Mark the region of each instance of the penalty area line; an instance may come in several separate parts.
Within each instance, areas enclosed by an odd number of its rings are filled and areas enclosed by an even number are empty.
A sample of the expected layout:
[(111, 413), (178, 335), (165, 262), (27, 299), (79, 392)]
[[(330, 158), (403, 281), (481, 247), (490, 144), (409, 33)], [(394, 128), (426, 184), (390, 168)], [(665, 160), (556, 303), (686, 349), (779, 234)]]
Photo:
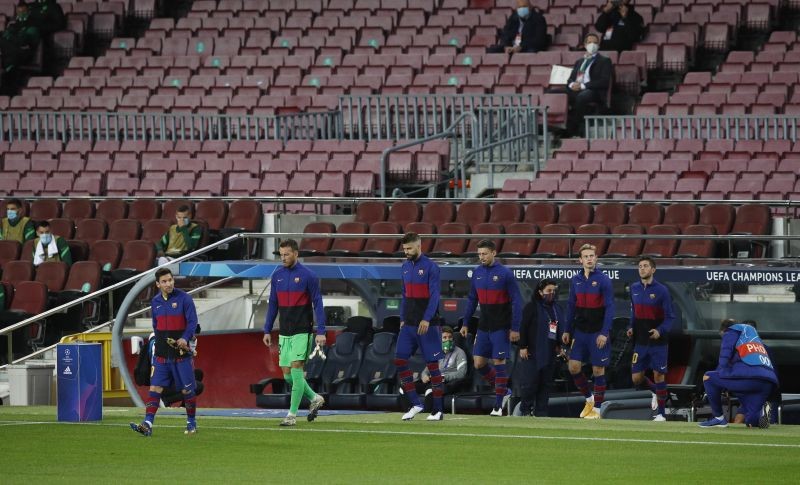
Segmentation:
[[(760, 443), (687, 440), (669, 440), (626, 438), (565, 436), (530, 435), (487, 433), (469, 433), (418, 431), (362, 430), (261, 427), (243, 426), (202, 426), (202, 420), (197, 428), (201, 433), (203, 429), (222, 430), (292, 432), (382, 435), (395, 436), (427, 436), (465, 438), (489, 438), (531, 440), (550, 440), (573, 441), (604, 442), (670, 445), (712, 445), (799, 449), (800, 444)], [(0, 421), (0, 426), (25, 425), (81, 425), (115, 427), (128, 427), (128, 424), (104, 423), (75, 423), (71, 422), (19, 421)], [(183, 428), (183, 425), (156, 425), (153, 429), (164, 428)]]

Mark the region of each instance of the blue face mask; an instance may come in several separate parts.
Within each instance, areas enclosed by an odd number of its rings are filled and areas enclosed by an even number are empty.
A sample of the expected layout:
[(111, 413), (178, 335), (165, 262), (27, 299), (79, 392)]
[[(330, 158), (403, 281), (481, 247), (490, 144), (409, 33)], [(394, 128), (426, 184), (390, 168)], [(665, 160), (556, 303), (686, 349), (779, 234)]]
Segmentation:
[(47, 245), (51, 243), (52, 241), (52, 234), (48, 233), (47, 233), (40, 235), (40, 239), (42, 243), (42, 244)]
[(517, 13), (520, 18), (526, 18), (529, 14), (529, 8), (527, 7), (521, 7), (517, 8)]
[(17, 212), (16, 210), (8, 209), (7, 212), (7, 217), (9, 220), (13, 220), (17, 218)]

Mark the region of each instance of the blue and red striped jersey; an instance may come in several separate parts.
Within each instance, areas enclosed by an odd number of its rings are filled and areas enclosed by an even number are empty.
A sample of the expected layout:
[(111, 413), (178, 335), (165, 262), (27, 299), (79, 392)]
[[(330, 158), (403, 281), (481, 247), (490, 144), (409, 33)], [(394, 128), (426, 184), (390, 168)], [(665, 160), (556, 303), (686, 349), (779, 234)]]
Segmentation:
[(566, 312), (566, 322), (565, 333), (571, 333), (574, 328), (586, 333), (593, 333), (600, 332), (607, 337), (610, 332), (614, 315), (614, 299), (613, 286), (609, 277), (600, 271), (595, 269), (590, 272), (588, 279), (583, 270), (573, 276), (570, 281), (570, 288)]
[(316, 320), (318, 335), (325, 335), (325, 318), (318, 277), (299, 262), (290, 268), (282, 267), (276, 269), (272, 276), (269, 300), (264, 332), (268, 333), (272, 331), (276, 317), (280, 314), (280, 334), (286, 336), (312, 332), (314, 320)]
[(422, 253), (416, 260), (407, 260), (401, 265), (402, 296), (400, 308), (400, 317), (405, 325), (418, 326), (420, 321), (424, 320), (434, 325), (438, 324), (438, 319), (434, 320), (438, 310), (440, 294), (440, 273), (438, 265)]
[(481, 309), (479, 323), (479, 329), (485, 331), (492, 331), (510, 328), (514, 331), (519, 331), (522, 313), (522, 300), (515, 276), (508, 268), (495, 261), (491, 266), (480, 265), (474, 269), (463, 322), (469, 322), (479, 302)]
[(194, 337), (198, 321), (195, 306), (191, 296), (176, 287), (165, 299), (160, 291), (151, 299), (151, 307), (153, 327), (155, 334), (155, 356), (171, 359), (179, 357), (179, 352), (166, 343), (167, 338), (179, 339), (183, 338), (188, 342)]
[[(651, 284), (645, 285), (641, 282), (637, 282), (631, 285), (630, 289), (631, 297), (631, 322), (628, 328), (634, 328), (634, 340), (637, 345), (665, 345), (668, 341), (668, 334), (675, 319), (674, 311), (668, 288), (654, 279)], [(659, 339), (651, 339), (648, 331), (652, 329), (657, 329), (660, 335)]]

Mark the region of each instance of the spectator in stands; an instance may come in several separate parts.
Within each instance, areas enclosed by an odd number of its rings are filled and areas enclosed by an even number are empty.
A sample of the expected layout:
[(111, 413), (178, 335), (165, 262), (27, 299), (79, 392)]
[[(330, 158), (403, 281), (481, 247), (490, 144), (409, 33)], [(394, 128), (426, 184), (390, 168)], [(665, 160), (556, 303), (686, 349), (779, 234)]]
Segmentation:
[(547, 25), (544, 17), (539, 10), (531, 6), (529, 0), (516, 0), (516, 8), (509, 17), (504, 27), (498, 31), (499, 44), (487, 48), (487, 52), (503, 52), (507, 53), (526, 52), (536, 52), (544, 50), (547, 46)]
[(56, 0), (35, 0), (29, 4), (31, 24), (38, 29), (41, 36), (45, 37), (51, 34), (66, 28), (66, 17), (61, 7)]
[[(448, 326), (443, 326), (441, 335), (443, 356), (439, 361), (439, 367), (443, 380), (443, 394), (450, 394), (457, 391), (466, 382), (467, 370), (467, 357), (465, 352), (454, 343), (453, 336), (454, 333), (452, 328)], [(428, 398), (432, 393), (431, 377), (429, 369), (426, 367), (420, 374), (420, 378), (416, 385), (417, 393), (422, 394)], [(426, 403), (427, 407), (432, 407)]]
[(769, 417), (762, 412), (764, 404), (778, 385), (778, 380), (768, 353), (756, 330), (753, 326), (727, 319), (721, 323), (720, 331), (722, 338), (717, 370), (704, 373), (703, 382), (712, 412), (711, 418), (699, 424), (702, 427), (727, 427), (728, 423), (722, 410), (721, 395), (724, 390), (735, 393), (746, 411), (745, 422), (748, 427), (758, 427), (765, 428), (769, 426)]
[[(609, 339), (614, 313), (614, 292), (610, 278), (596, 268), (597, 258), (595, 245), (585, 244), (578, 249), (582, 270), (571, 278), (569, 295), (565, 316), (565, 328), (561, 341), (570, 348), (568, 367), (576, 387), (585, 397), (586, 403), (579, 417), (586, 419), (601, 419), (601, 413), (606, 387), (605, 370), (609, 363), (611, 344)], [(593, 393), (589, 391), (588, 381), (582, 370), (583, 362), (591, 362), (594, 379)]]
[(635, 10), (630, 0), (609, 0), (601, 9), (600, 14), (596, 20), (595, 27), (602, 37), (600, 46), (600, 50), (612, 50), (620, 52), (624, 50), (631, 50), (636, 42), (641, 40), (644, 30), (644, 20)]
[(556, 301), (557, 285), (553, 279), (543, 279), (538, 284), (531, 300), (524, 308), (520, 329), (519, 354), (520, 359), (517, 364), (520, 368), (520, 410), (523, 416), (529, 416), (548, 417), (548, 403), (556, 357), (561, 352), (560, 345), (564, 322), (564, 311)]
[(567, 83), (567, 93), (569, 97), (570, 111), (568, 118), (568, 132), (574, 136), (578, 136), (583, 127), (584, 118), (592, 105), (605, 105), (608, 101), (608, 90), (611, 82), (612, 70), (612, 64), (610, 59), (598, 54), (600, 38), (597, 34), (591, 33), (586, 36), (584, 41), (586, 53), (583, 58), (576, 61)]
[(185, 205), (180, 205), (175, 213), (176, 224), (171, 225), (167, 233), (166, 232), (156, 245), (159, 265), (165, 264), (174, 259), (190, 252), (194, 251), (197, 247), (202, 236), (202, 227), (190, 221), (190, 208)]
[(6, 216), (0, 222), (0, 240), (16, 240), (22, 244), (26, 241), (32, 239), (36, 236), (36, 230), (31, 219), (22, 215), (23, 205), (19, 199), (12, 199), (7, 201), (6, 206)]
[(37, 224), (36, 229), (37, 237), (34, 242), (33, 259), (34, 266), (38, 266), (45, 261), (62, 261), (69, 265), (73, 264), (70, 249), (68, 244), (62, 237), (52, 234), (50, 230), (50, 224), (46, 221), (42, 221)]
[(3, 90), (13, 93), (19, 82), (18, 67), (26, 64), (33, 59), (42, 36), (32, 21), (29, 6), (21, 0), (16, 9), (16, 17), (8, 24), (0, 37), (0, 54), (2, 54), (3, 78)]

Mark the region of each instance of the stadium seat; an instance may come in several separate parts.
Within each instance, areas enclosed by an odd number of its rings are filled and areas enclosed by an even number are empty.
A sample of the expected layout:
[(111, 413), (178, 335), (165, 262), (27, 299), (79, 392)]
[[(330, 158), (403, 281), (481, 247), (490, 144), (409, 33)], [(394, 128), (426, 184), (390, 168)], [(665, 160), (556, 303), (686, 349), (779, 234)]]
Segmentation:
[[(497, 223), (486, 222), (477, 224), (472, 228), (474, 234), (494, 234), (501, 235), (504, 233), (503, 226)], [(483, 239), (471, 238), (466, 250), (461, 255), (465, 257), (477, 257), (477, 245)], [(502, 251), (504, 239), (502, 238), (490, 239), (495, 243), (496, 251), (498, 252)]]
[(644, 202), (636, 204), (630, 209), (628, 223), (642, 225), (647, 231), (652, 226), (662, 224), (664, 212), (663, 207), (657, 204)]
[(36, 275), (35, 280), (44, 283), (47, 287), (48, 291), (52, 293), (60, 291), (64, 288), (70, 269), (66, 263), (61, 261), (44, 261), (36, 269)]
[[(707, 239), (694, 239), (690, 240), (682, 240), (675, 256), (679, 258), (711, 258), (715, 256), (715, 249), (716, 245), (715, 241)], [(717, 235), (713, 225), (690, 225), (684, 230), (684, 235)]]
[(127, 217), (128, 205), (124, 200), (116, 199), (107, 199), (100, 202), (97, 206), (95, 216), (98, 219), (104, 220), (107, 224), (111, 224), (114, 220), (123, 219)]
[(697, 224), (699, 213), (697, 206), (693, 204), (683, 203), (674, 203), (667, 206), (664, 215), (663, 224), (676, 226), (683, 232), (687, 226)]
[(194, 218), (206, 222), (211, 231), (218, 231), (224, 227), (228, 214), (228, 206), (224, 201), (216, 199), (206, 199), (197, 203), (195, 210)]
[(34, 279), (34, 268), (30, 260), (17, 260), (8, 262), (3, 266), (2, 281), (8, 283), (10, 283), (15, 289), (19, 283), (25, 281), (30, 281)]
[[(647, 239), (642, 250), (642, 255), (654, 257), (670, 257), (674, 256), (678, 248), (679, 238), (669, 238), (667, 239)], [(682, 233), (676, 226), (658, 224), (651, 226), (647, 229), (647, 235), (663, 235), (676, 236)]]
[[(451, 238), (445, 239), (441, 238), (437, 238), (433, 248), (429, 255), (436, 257), (456, 256), (460, 255), (465, 251), (468, 242), (468, 238)], [(438, 234), (471, 234), (470, 227), (466, 224), (461, 222), (443, 223), (438, 229)], [(486, 215), (488, 216), (488, 211)]]
[[(155, 219), (159, 219), (161, 216), (161, 205), (157, 201), (150, 199), (136, 199), (130, 203), (128, 218), (138, 220), (143, 225), (149, 221)], [(173, 214), (165, 214), (166, 217), (173, 217)]]
[(17, 241), (4, 240), (0, 240), (0, 269), (4, 268), (5, 264), (11, 261), (15, 261), (19, 258), (21, 251), (21, 244)]
[(549, 202), (532, 202), (526, 207), (525, 214), (522, 222), (536, 224), (540, 229), (546, 225), (556, 223), (559, 216), (559, 207), (555, 203)]
[(352, 403), (351, 399), (339, 399), (336, 394), (353, 394), (357, 387), (359, 371), (363, 357), (363, 348), (356, 341), (356, 334), (349, 332), (342, 332), (336, 336), (336, 341), (328, 352), (322, 375), (322, 382), (324, 390), (328, 393), (328, 401), (331, 409), (340, 409), (344, 407), (357, 409), (365, 407), (365, 400), (358, 399), (357, 406), (345, 406)]
[[(570, 250), (571, 246), (569, 237), (561, 239), (553, 238), (545, 239), (541, 239), (535, 253), (531, 256), (537, 258), (560, 257), (564, 258), (570, 256)], [(546, 225), (541, 228), (541, 234), (547, 234), (551, 235), (558, 234), (572, 234), (572, 229), (571, 225), (555, 223)]]
[(568, 225), (573, 229), (585, 224), (591, 224), (594, 210), (591, 204), (580, 202), (570, 202), (562, 205), (559, 215), (558, 224), (564, 224)]
[[(368, 238), (363, 250), (358, 255), (368, 257), (382, 257), (391, 256), (397, 252), (400, 244), (400, 239), (400, 237), (388, 239), (382, 238)], [(395, 222), (385, 221), (383, 222), (377, 222), (371, 225), (369, 229), (371, 234), (401, 234), (402, 229), (400, 225)]]
[(32, 202), (28, 214), (31, 219), (35, 221), (41, 221), (48, 220), (60, 217), (62, 209), (61, 204), (58, 200), (50, 199), (39, 199)]
[(437, 226), (454, 221), (456, 216), (456, 207), (452, 202), (444, 201), (437, 201), (433, 200), (425, 204), (421, 222), (427, 222)]
[[(43, 312), (46, 308), (47, 302), (47, 286), (42, 282), (28, 280), (19, 282), (14, 288), (14, 296), (8, 309), (0, 312), (0, 328), (4, 328)], [(43, 322), (38, 322), (28, 327), (15, 330), (12, 335), (12, 353), (17, 357), (32, 350), (29, 344), (29, 338), (40, 338), (43, 333)], [(0, 337), (0, 342), (3, 348), (7, 348), (7, 337)]]
[(390, 207), (388, 216), (386, 221), (398, 224), (398, 225), (403, 226), (411, 222), (419, 222), (422, 216), (422, 207), (418, 202), (412, 201), (395, 201)]
[(730, 205), (722, 204), (712, 204), (705, 205), (701, 210), (698, 222), (699, 225), (709, 225), (713, 227), (718, 235), (726, 235), (731, 231), (736, 215), (734, 207)]
[(359, 203), (356, 208), (356, 213), (354, 222), (361, 222), (367, 224), (372, 224), (372, 223), (386, 220), (388, 216), (388, 208), (385, 203), (378, 201), (365, 201)]
[[(770, 233), (771, 224), (770, 211), (767, 205), (746, 204), (739, 207), (736, 212), (736, 220), (730, 233), (756, 236), (761, 235), (766, 235)], [(764, 257), (769, 241), (759, 241), (754, 239), (750, 241), (734, 241), (734, 252), (731, 256), (739, 256), (740, 253), (746, 253), (751, 257)]]
[[(324, 255), (331, 247), (333, 242), (333, 238), (323, 238), (303, 237), (300, 242), (299, 247), (299, 255), (302, 257)], [(307, 224), (302, 232), (306, 233), (335, 233), (336, 229), (333, 223), (320, 221)]]
[[(366, 242), (365, 237), (335, 237), (331, 248), (325, 255), (334, 257), (345, 256), (351, 256), (356, 255), (362, 251)], [(337, 235), (352, 234), (369, 234), (369, 227), (366, 223), (360, 222), (343, 222), (337, 227)]]
[[(404, 233), (413, 232), (419, 234), (437, 234), (436, 226), (429, 222), (413, 222), (408, 224), (404, 228)], [(431, 252), (436, 241), (435, 236), (426, 236), (421, 238), (421, 250), (425, 255)], [(404, 257), (404, 254), (401, 249), (395, 256)]]
[(505, 226), (521, 221), (524, 207), (520, 203), (499, 201), (494, 203), (491, 207), (491, 214), (488, 222)]
[(490, 210), (489, 205), (485, 202), (477, 200), (468, 200), (460, 204), (458, 208), (455, 222), (465, 224), (472, 229), (477, 224), (483, 223), (488, 221), (490, 214)]
[[(641, 252), (644, 242), (642, 239), (611, 239), (606, 251), (604, 257), (628, 258), (638, 256)], [(644, 230), (642, 226), (635, 224), (624, 224), (616, 226), (612, 230), (612, 234), (644, 234)]]
[(122, 254), (122, 246), (118, 241), (104, 240), (97, 240), (90, 244), (90, 248), (88, 260), (98, 262), (101, 266), (104, 272), (110, 271), (117, 268)]
[(126, 242), (139, 239), (141, 234), (141, 226), (138, 220), (132, 219), (119, 219), (114, 221), (109, 225), (109, 229), (107, 237), (109, 239), (119, 241), (123, 246)]
[(367, 346), (359, 374), (359, 382), (362, 393), (366, 394), (366, 409), (399, 409), (400, 405), (399, 396), (396, 391), (396, 369), (394, 363), (394, 358), (396, 343), (396, 334), (389, 332), (379, 332), (374, 335), (372, 343)]
[(91, 246), (95, 241), (105, 239), (107, 234), (108, 227), (105, 221), (101, 219), (96, 219), (95, 218), (78, 220), (76, 225), (75, 238), (86, 242)]
[(609, 228), (603, 224), (597, 224), (593, 223), (579, 226), (576, 232), (576, 237), (572, 245), (572, 254), (578, 255), (580, 247), (585, 244), (593, 244), (596, 248), (596, 253), (597, 257), (603, 257), (609, 244), (609, 239), (598, 238), (578, 237), (581, 236), (586, 236), (596, 234), (609, 234)]
[(75, 227), (71, 219), (58, 218), (54, 218), (49, 221), (50, 229), (52, 233), (65, 239), (72, 239), (75, 231)]
[(628, 207), (621, 203), (607, 202), (596, 205), (593, 223), (598, 224), (603, 224), (609, 227), (615, 227), (626, 223), (628, 218)]
[(531, 237), (523, 238), (506, 238), (503, 245), (502, 252), (498, 252), (498, 256), (506, 258), (527, 257), (531, 256), (535, 251), (539, 240), (534, 236), (539, 233), (538, 227), (531, 223), (521, 222), (510, 224), (506, 227), (506, 234), (528, 235)]
[(172, 224), (171, 221), (164, 219), (152, 219), (145, 222), (142, 227), (141, 239), (156, 244), (167, 232)]

